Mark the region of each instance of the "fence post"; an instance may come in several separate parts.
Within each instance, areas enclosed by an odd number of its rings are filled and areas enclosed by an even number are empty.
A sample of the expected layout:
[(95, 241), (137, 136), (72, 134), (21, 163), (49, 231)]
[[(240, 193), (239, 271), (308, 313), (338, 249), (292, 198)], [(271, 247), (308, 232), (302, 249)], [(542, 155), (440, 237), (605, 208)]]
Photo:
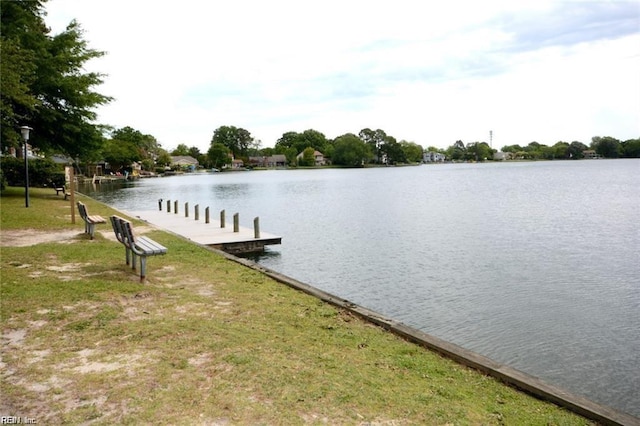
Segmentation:
[(234, 227), (234, 231), (232, 232), (239, 232), (239, 213), (235, 213), (233, 217), (233, 221), (234, 221), (233, 225)]

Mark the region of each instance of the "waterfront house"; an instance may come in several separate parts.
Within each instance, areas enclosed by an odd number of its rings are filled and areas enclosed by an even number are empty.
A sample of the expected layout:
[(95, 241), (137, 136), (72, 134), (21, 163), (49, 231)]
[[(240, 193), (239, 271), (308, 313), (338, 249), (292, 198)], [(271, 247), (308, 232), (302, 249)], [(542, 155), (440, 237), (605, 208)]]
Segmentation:
[(259, 156), (249, 157), (249, 162), (251, 166), (256, 167), (273, 168), (282, 167), (286, 167), (287, 161), (285, 155), (279, 154), (269, 156)]
[[(316, 150), (315, 150), (313, 156), (314, 154), (314, 165), (317, 166), (322, 166), (326, 165), (326, 162), (322, 153)], [(304, 151), (297, 155), (297, 160), (301, 160), (303, 158), (304, 152)]]

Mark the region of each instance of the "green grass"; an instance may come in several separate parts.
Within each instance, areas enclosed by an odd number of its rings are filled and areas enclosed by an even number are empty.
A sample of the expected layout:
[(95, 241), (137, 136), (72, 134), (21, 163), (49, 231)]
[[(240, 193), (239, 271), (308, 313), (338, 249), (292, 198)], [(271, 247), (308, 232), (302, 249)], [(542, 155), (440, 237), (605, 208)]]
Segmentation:
[[(152, 229), (147, 234), (168, 248), (168, 255), (149, 258), (147, 283), (140, 285), (136, 274), (124, 265), (124, 249), (110, 237), (109, 225), (98, 226), (94, 241), (85, 236), (80, 218), (70, 224), (70, 205), (51, 189), (31, 189), (31, 207), (25, 208), (21, 188), (10, 188), (1, 196), (1, 234), (77, 231), (59, 242), (41, 243), (23, 247), (3, 246), (1, 254), (1, 327), (8, 344), (3, 346), (2, 359), (9, 373), (2, 376), (2, 415), (27, 415), (43, 423), (138, 424), (368, 424), (483, 424), (586, 425), (586, 420), (549, 403), (545, 403), (408, 342), (358, 318), (173, 235)], [(113, 209), (82, 196), (91, 214), (110, 215)], [(143, 223), (134, 220), (135, 229), (143, 230)]]

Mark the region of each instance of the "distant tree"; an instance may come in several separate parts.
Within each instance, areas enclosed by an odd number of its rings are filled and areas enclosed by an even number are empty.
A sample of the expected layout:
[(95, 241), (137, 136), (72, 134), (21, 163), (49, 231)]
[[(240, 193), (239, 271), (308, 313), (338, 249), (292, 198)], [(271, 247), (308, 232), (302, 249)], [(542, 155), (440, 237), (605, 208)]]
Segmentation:
[(627, 158), (640, 158), (640, 138), (636, 139), (630, 139), (625, 141), (621, 143), (622, 147), (622, 155)]
[(516, 153), (522, 151), (524, 151), (524, 148), (519, 145), (515, 144), (516, 145), (511, 145), (502, 147), (501, 150), (503, 152), (507, 152)]
[(248, 156), (248, 151), (254, 141), (249, 131), (233, 126), (221, 126), (215, 130), (211, 142), (211, 147), (215, 144), (219, 143), (227, 147), (235, 158), (244, 157)]
[(371, 158), (372, 154), (369, 147), (358, 137), (356, 135), (349, 133), (336, 138), (334, 142), (334, 151), (332, 160), (334, 164), (352, 167), (358, 167), (362, 166)]
[(301, 166), (314, 166), (315, 164), (315, 159), (314, 152), (315, 154), (315, 149), (311, 147), (307, 147), (302, 153), (302, 157), (298, 160), (298, 165)]
[(489, 145), (485, 142), (474, 142), (472, 143), (468, 143), (466, 148), (465, 157), (466, 160), (479, 161), (481, 162), (493, 158), (493, 151)]
[(373, 155), (372, 160), (375, 162), (380, 163), (382, 160), (382, 154), (381, 150), (384, 143), (389, 142), (396, 142), (396, 139), (386, 134), (384, 130), (380, 129), (372, 130), (369, 128), (365, 128), (360, 131), (358, 135), (361, 140), (369, 147), (370, 151)]
[(596, 152), (599, 155), (606, 158), (619, 158), (622, 152), (622, 148), (621, 144), (619, 140), (612, 137), (601, 137), (597, 136), (592, 138), (591, 146)]
[(129, 169), (132, 163), (143, 160), (137, 147), (133, 142), (124, 140), (110, 139), (105, 144), (103, 150), (103, 159), (110, 165), (111, 169), (115, 171)]
[(465, 145), (462, 140), (458, 140), (446, 150), (446, 156), (454, 161), (465, 160), (466, 154), (466, 149)]
[(404, 163), (406, 162), (405, 152), (403, 150), (401, 145), (392, 137), (388, 137), (386, 141), (380, 146), (379, 152), (386, 158), (387, 164), (391, 164)]
[(400, 144), (404, 154), (404, 156), (407, 162), (414, 163), (421, 162), (423, 158), (423, 154), (424, 150), (421, 146), (415, 143), (402, 140)]
[(156, 159), (156, 165), (160, 167), (165, 167), (170, 165), (172, 161), (171, 157), (167, 151), (161, 148), (159, 148), (158, 153), (158, 155)]
[(329, 143), (324, 134), (314, 129), (308, 129), (301, 133), (293, 132), (286, 132), (277, 140), (275, 148), (277, 153), (285, 153), (288, 148), (295, 148), (296, 152), (296, 155), (303, 152), (306, 148), (310, 147), (316, 150), (323, 152)]
[(584, 151), (588, 149), (588, 147), (584, 144), (578, 141), (574, 141), (569, 144), (567, 151), (568, 158), (573, 159), (580, 159), (584, 158)]
[(552, 147), (553, 158), (556, 159), (565, 159), (569, 158), (569, 143), (561, 141), (559, 141)]
[(213, 167), (217, 168), (221, 168), (226, 165), (231, 164), (230, 152), (229, 148), (221, 143), (213, 143), (207, 153), (208, 158)]
[(190, 151), (186, 144), (182, 143), (180, 143), (171, 153), (172, 156), (188, 156), (190, 155)]

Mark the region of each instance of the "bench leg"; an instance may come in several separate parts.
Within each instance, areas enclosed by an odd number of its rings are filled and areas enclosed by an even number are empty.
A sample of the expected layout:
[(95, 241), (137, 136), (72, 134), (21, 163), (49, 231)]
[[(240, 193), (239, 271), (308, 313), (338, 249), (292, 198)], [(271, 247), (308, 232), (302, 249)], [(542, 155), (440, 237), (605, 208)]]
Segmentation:
[(146, 277), (146, 256), (139, 256), (140, 258), (140, 282), (143, 283)]
[(87, 224), (87, 232), (90, 236), (91, 241), (92, 240), (94, 239), (95, 225), (96, 224)]
[(133, 270), (136, 270), (137, 257), (138, 257), (132, 250), (131, 252), (131, 256), (132, 258), (131, 265), (130, 265)]
[(130, 259), (131, 255), (130, 250), (129, 248), (125, 246), (125, 250), (126, 264), (128, 267), (130, 264)]

